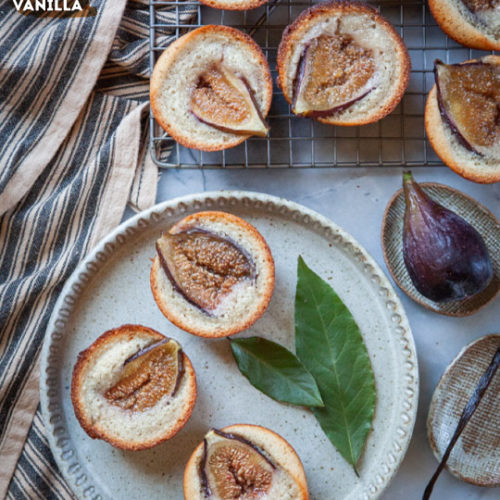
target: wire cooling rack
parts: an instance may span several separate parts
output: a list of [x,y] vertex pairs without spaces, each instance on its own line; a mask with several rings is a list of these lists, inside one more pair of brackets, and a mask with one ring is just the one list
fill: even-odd
[[[354,127],[337,127],[294,116],[280,89],[276,84],[276,54],[283,30],[305,9],[318,2],[311,0],[271,0],[267,5],[248,11],[226,11],[209,8],[194,1],[170,1],[150,0],[150,60],[151,68],[170,41],[190,30],[206,24],[220,24],[232,26],[252,35],[264,52],[269,62],[274,84],[273,100],[267,120],[271,127],[269,137],[252,137],[237,147],[218,152],[203,152],[182,147],[165,133],[151,115],[151,151],[154,161],[161,167],[206,168],[346,167],[367,166],[438,166],[443,165],[425,137],[424,114],[426,95],[434,83],[433,66],[436,57],[450,64],[481,56],[486,53],[465,48],[447,37],[436,24],[424,0],[384,0],[368,2],[377,8],[394,26],[404,39],[412,60],[411,80],[400,105],[387,117],[374,124]],[[169,21],[165,21],[165,12],[170,12]],[[186,10],[193,13],[186,17]],[[165,32],[172,35],[167,39]]]

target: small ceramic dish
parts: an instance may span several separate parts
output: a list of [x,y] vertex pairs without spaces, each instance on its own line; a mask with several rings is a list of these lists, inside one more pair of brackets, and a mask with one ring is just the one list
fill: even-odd
[[[434,455],[440,461],[467,403],[474,391],[480,378],[490,363],[500,343],[500,334],[486,335],[466,346],[456,357],[443,374],[433,394],[427,422],[428,439]],[[500,371],[497,371],[476,410],[465,427],[447,460],[446,469],[458,478],[475,485],[493,487],[500,486],[500,447],[498,443],[500,424]]]
[[405,209],[405,202],[402,188],[396,192],[388,203],[383,218],[381,235],[384,258],[388,269],[396,284],[413,300],[428,309],[444,315],[460,317],[471,315],[494,299],[500,289],[500,223],[491,212],[472,198],[448,186],[435,183],[420,183],[423,190],[434,200],[459,215],[472,225],[482,236],[489,251],[493,266],[494,276],[487,288],[482,292],[464,300],[439,303],[433,301],[420,294],[413,284],[404,263],[402,234]]

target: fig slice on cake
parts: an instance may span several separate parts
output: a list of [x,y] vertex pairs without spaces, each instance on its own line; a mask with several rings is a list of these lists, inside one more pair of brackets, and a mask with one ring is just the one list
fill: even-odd
[[120,378],[105,394],[106,399],[112,404],[128,410],[143,411],[152,407],[164,396],[168,394],[174,396],[177,390],[184,371],[182,350],[180,345],[172,339],[167,338],[153,343],[141,349],[124,361]]
[[191,111],[196,118],[202,122],[223,131],[237,134],[248,135],[266,136],[269,130],[269,126],[265,121],[254,97],[253,92],[246,79],[238,76],[220,64],[212,67],[200,75],[197,85],[192,92],[190,103]]
[[244,280],[253,280],[255,276],[254,264],[249,256],[233,241],[203,229],[193,228],[189,230],[177,233],[164,233],[161,238],[157,240],[156,247],[161,266],[174,287],[186,300],[208,314],[212,313],[220,303],[222,299],[232,291],[233,287]]
[[349,35],[320,35],[308,43],[303,50],[298,64],[293,86],[293,96],[292,109],[295,114],[310,117],[325,117],[344,110],[348,108],[369,94],[376,85],[376,69],[372,51],[357,44]]
[[469,150],[487,158],[500,159],[500,67],[483,61],[477,61],[468,63],[447,65],[438,60],[435,63],[435,76],[439,109],[443,118],[449,126],[460,143]]
[[211,429],[190,456],[184,472],[183,488],[185,500],[285,500],[309,500],[307,482],[302,464],[295,451],[285,439],[269,429],[261,426],[245,424],[236,424],[220,429]]
[[205,437],[203,445],[203,455],[200,470],[200,481],[206,497],[212,497],[224,500],[247,498],[258,498],[267,494],[271,488],[274,473],[276,466],[257,446],[242,436],[213,429]]

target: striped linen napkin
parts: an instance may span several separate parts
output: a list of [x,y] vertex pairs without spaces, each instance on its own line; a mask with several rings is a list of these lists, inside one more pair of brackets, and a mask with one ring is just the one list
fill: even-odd
[[[0,0],[0,393],[0,498],[74,498],[54,463],[47,441],[39,407],[38,378],[40,349],[49,316],[65,281],[77,265],[96,243],[121,221],[127,202],[138,211],[155,203],[158,172],[147,151],[149,9],[147,0],[91,0],[96,16],[61,17],[22,15],[16,11],[12,0]],[[174,22],[175,14],[167,7],[160,13],[165,23]],[[182,9],[181,20],[187,20],[193,13],[193,6]],[[164,31],[157,43],[167,44],[172,35]]]

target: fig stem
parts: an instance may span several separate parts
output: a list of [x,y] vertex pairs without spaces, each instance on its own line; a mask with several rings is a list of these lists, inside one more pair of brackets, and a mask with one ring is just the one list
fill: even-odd
[[412,171],[404,171],[403,174],[403,183],[406,184],[409,182],[413,181]]
[[411,171],[404,171],[403,174],[403,187],[405,200],[406,210],[413,213],[412,208],[417,212],[419,204],[415,197],[418,193],[423,195],[414,181]]
[[409,202],[411,195],[411,187],[413,187],[414,180],[411,171],[407,171],[403,172],[403,186],[405,199],[407,208],[408,208]]
[[432,201],[419,185],[414,179],[411,171],[407,171],[403,173],[403,186],[406,208],[405,219],[406,221],[406,213],[411,214],[415,217],[422,218],[422,204],[430,208]]

